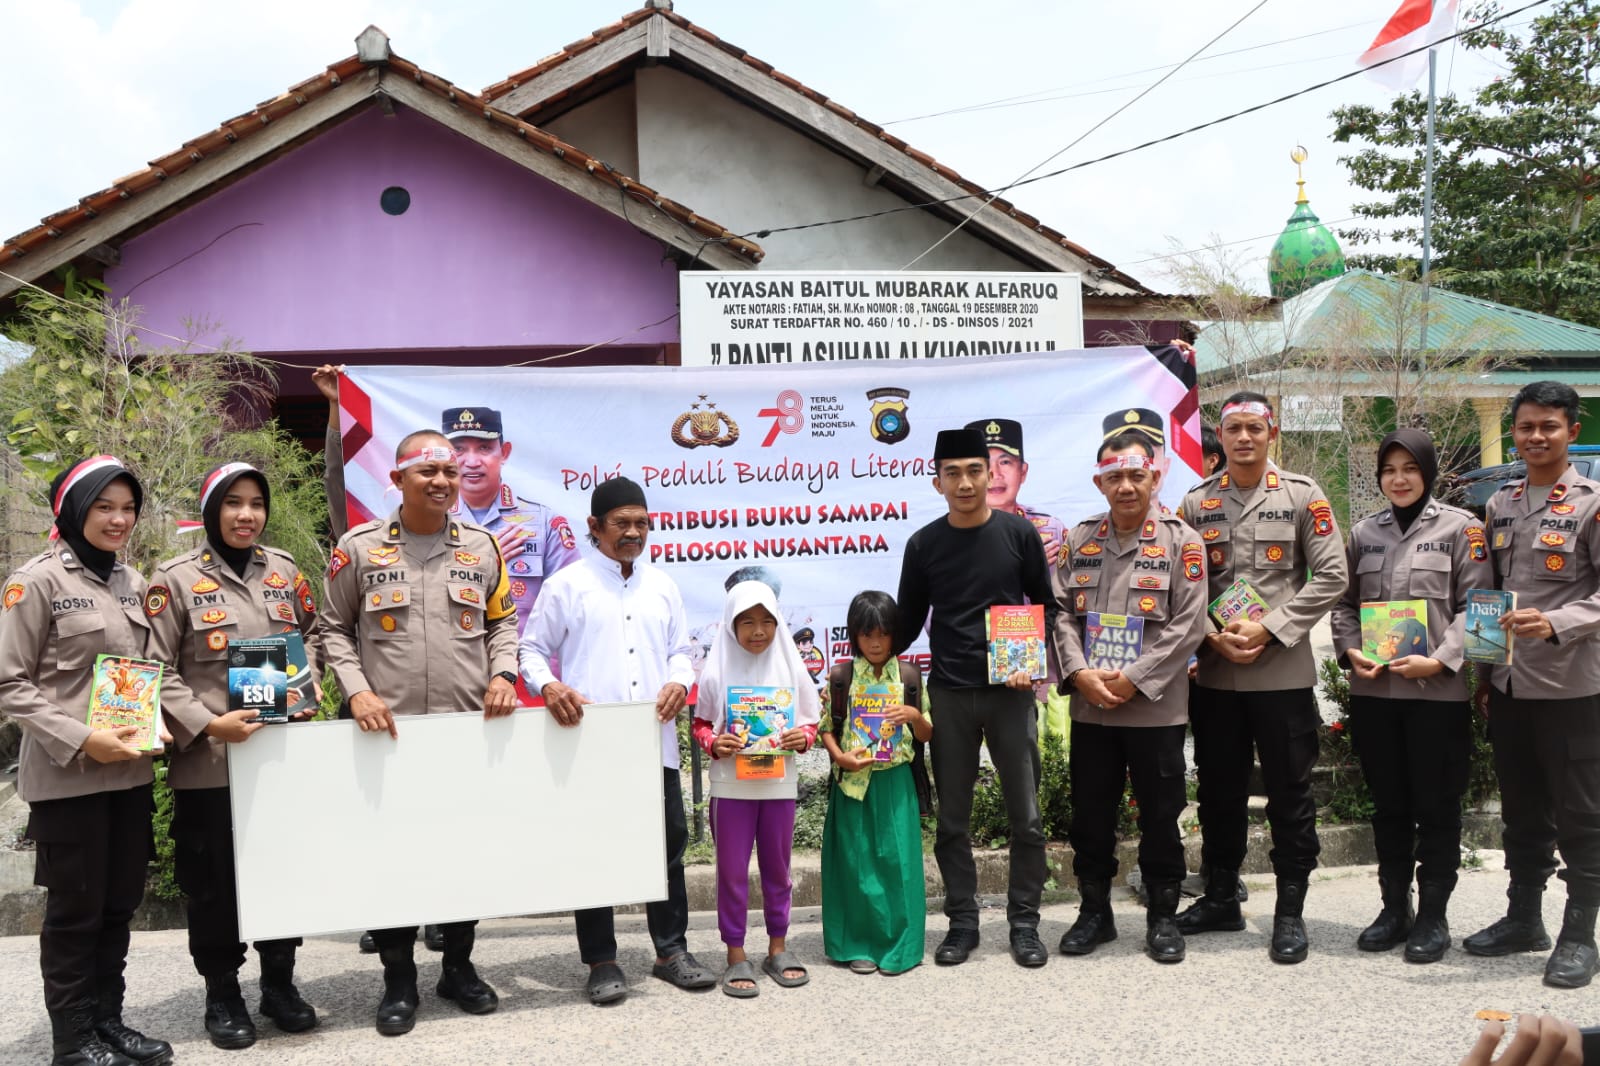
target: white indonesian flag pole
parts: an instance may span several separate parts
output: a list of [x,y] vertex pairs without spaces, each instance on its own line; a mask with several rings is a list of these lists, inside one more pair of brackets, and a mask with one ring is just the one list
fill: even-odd
[[1413,87],[1427,68],[1428,51],[1418,51],[1454,33],[1458,0],[1440,0],[1435,8],[1432,0],[1403,0],[1395,13],[1381,29],[1371,45],[1357,59],[1374,79],[1393,91],[1401,92]]

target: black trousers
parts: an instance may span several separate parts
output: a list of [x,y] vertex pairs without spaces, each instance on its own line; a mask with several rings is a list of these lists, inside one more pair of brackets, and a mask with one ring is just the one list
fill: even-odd
[[1035,702],[1031,691],[995,686],[956,688],[929,685],[930,704],[936,725],[930,753],[938,804],[935,855],[945,888],[944,910],[952,929],[978,929],[977,877],[970,831],[973,796],[979,768],[980,748],[986,743],[1000,781],[1009,821],[1010,872],[1006,918],[1012,927],[1037,927],[1046,869],[1045,843],[1038,801],[1040,763]]
[[1469,705],[1464,701],[1438,701],[1352,696],[1350,703],[1351,738],[1374,804],[1372,823],[1380,876],[1409,884],[1414,871],[1418,882],[1455,887],[1460,862],[1461,802],[1468,780],[1472,742]]
[[[647,922],[657,957],[667,959],[687,951],[688,905],[683,863],[688,835],[680,775],[677,769],[664,767],[662,771],[662,797],[664,806],[667,861],[667,898],[646,904]],[[617,949],[613,908],[602,907],[574,911],[574,921],[582,962],[588,964],[616,961]]]
[[1074,721],[1069,755],[1073,806],[1069,838],[1074,850],[1074,874],[1081,880],[1111,880],[1117,873],[1115,830],[1125,782],[1130,779],[1139,814],[1139,867],[1147,884],[1179,883],[1187,875],[1178,819],[1186,804],[1184,747],[1185,725],[1140,728],[1103,725]]
[[1489,703],[1489,728],[1502,801],[1507,869],[1514,882],[1543,884],[1555,869],[1554,852],[1558,847],[1565,867],[1559,876],[1566,881],[1569,901],[1586,906],[1600,905],[1600,694],[1561,700],[1520,700],[1491,688]]
[[1213,869],[1238,871],[1247,853],[1247,812],[1253,755],[1259,758],[1268,799],[1267,812],[1273,843],[1270,858],[1277,877],[1304,882],[1316,865],[1320,847],[1315,828],[1315,806],[1310,793],[1310,778],[1318,753],[1317,728],[1321,721],[1312,689],[1236,692],[1197,686],[1190,711],[1198,776],[1199,817],[1203,834],[1202,861]]
[[[239,937],[237,915],[237,890],[229,788],[174,790],[174,810],[170,833],[174,845],[176,878],[186,898],[189,951],[197,972],[208,979],[235,975],[245,961],[246,947]],[[294,950],[303,942],[297,938],[256,942],[257,951]]]
[[90,1000],[120,1011],[125,986],[123,977],[130,940],[129,923],[143,896],[148,863],[154,854],[152,785],[32,803],[27,833],[37,843],[35,883],[47,890],[40,940],[40,964],[47,1010],[62,1011]]
[[[370,933],[376,947],[381,951],[414,945],[419,926],[371,930]],[[461,922],[440,923],[439,928],[444,941],[444,950],[447,962],[456,957],[465,934],[474,931],[478,920],[470,920]],[[465,953],[470,956],[470,945]]]

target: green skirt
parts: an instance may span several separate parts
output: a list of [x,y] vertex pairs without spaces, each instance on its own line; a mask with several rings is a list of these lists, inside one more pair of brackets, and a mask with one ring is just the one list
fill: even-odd
[[926,895],[919,811],[910,764],[874,773],[863,801],[846,797],[836,781],[832,783],[822,845],[822,913],[826,955],[838,962],[868,960],[891,973],[907,970],[923,962],[926,930]]

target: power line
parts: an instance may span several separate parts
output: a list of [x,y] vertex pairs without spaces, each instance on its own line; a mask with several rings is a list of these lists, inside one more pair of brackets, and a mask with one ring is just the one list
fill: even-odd
[[[1066,145],[1019,175],[1018,182],[1073,148],[1148,95],[1264,6],[1270,0],[1258,0],[1255,6],[1203,45],[1178,65],[1167,72],[1132,99],[1125,102]],[[956,225],[904,265],[901,269],[909,269],[957,233],[981,211],[992,203],[1000,194],[996,191]]]

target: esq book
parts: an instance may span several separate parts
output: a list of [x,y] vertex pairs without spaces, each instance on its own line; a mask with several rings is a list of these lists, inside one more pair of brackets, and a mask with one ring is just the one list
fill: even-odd
[[228,645],[228,710],[254,712],[257,722],[280,723],[288,720],[288,661],[287,642],[283,636],[265,637],[230,641]]

